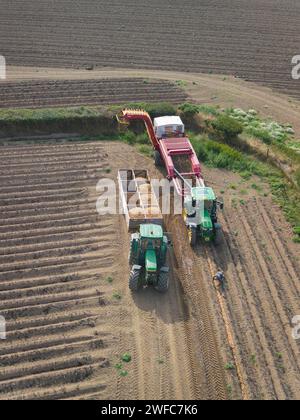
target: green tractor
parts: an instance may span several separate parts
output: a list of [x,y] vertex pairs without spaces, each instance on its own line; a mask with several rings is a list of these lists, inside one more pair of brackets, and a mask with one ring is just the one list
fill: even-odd
[[185,222],[188,228],[189,236],[189,240],[192,247],[196,246],[198,238],[203,240],[206,242],[212,242],[216,244],[220,244],[222,233],[222,229],[218,221],[217,213],[219,208],[223,211],[224,205],[222,202],[218,201],[212,188],[204,187],[191,188],[191,194],[184,199],[184,214]]
[[168,247],[169,243],[168,238],[164,235],[162,227],[159,225],[147,224],[140,225],[140,232],[132,235],[130,252],[129,257],[129,263],[132,267],[132,268],[129,280],[129,287],[131,291],[136,292],[143,286],[153,285],[156,290],[163,293],[167,291],[169,287],[169,268],[166,264]]

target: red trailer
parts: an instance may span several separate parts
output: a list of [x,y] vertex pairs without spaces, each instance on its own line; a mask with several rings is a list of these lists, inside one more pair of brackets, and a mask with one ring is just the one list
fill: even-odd
[[128,124],[134,120],[139,120],[143,121],[146,127],[149,138],[155,151],[155,161],[157,165],[163,164],[166,167],[168,179],[174,182],[175,188],[177,192],[180,196],[184,196],[190,193],[191,188],[197,186],[204,186],[204,183],[201,171],[201,167],[198,159],[190,140],[186,137],[185,132],[184,125],[178,116],[156,118],[153,125],[152,121],[148,113],[141,110],[125,109],[116,117],[120,124]]

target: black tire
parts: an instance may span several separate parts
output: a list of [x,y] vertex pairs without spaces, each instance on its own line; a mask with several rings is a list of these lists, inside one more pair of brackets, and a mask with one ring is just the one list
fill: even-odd
[[195,227],[190,227],[189,230],[189,241],[192,248],[196,247],[197,243],[197,228]]
[[165,293],[168,291],[169,287],[169,272],[160,272],[158,279],[157,285],[155,287],[156,290],[161,293]]
[[141,286],[140,275],[140,271],[136,270],[132,270],[130,274],[129,281],[129,289],[133,292],[138,292]]
[[220,229],[216,229],[215,231],[214,244],[217,246],[221,244],[222,240],[222,230]]
[[155,150],[154,155],[155,166],[158,167],[162,167],[163,165],[163,161],[161,155],[159,151]]

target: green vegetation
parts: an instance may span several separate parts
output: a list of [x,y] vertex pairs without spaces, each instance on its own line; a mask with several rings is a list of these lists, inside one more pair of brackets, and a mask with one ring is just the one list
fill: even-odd
[[128,375],[128,371],[124,370],[121,370],[120,372],[120,376],[123,377],[129,376]]
[[128,363],[130,363],[132,360],[132,356],[128,353],[124,353],[126,354],[123,354],[121,358],[123,362]]
[[[235,172],[240,173],[245,179],[249,179],[253,175],[258,176],[263,182],[267,182],[270,186],[273,197],[282,209],[287,219],[294,228],[295,238],[295,242],[300,242],[300,206],[299,191],[296,191],[288,181],[283,176],[280,170],[275,168],[270,164],[261,162],[253,157],[234,149],[228,145],[209,139],[207,136],[190,134],[191,141],[200,160],[210,167],[214,167],[226,169]],[[262,192],[262,187],[256,184],[252,184],[252,188]],[[237,202],[235,199],[232,206],[237,206]]]
[[153,148],[151,146],[145,145],[141,145],[140,147],[139,145],[138,151],[143,154],[149,157],[152,157],[153,155]]
[[46,121],[68,119],[80,118],[85,117],[98,117],[103,115],[103,108],[85,106],[79,107],[62,108],[30,109],[0,109],[0,122],[35,121]]
[[220,112],[218,108],[214,106],[206,105],[200,105],[188,103],[184,103],[178,107],[179,111],[181,111],[183,115],[183,116],[190,117],[195,115],[199,113],[201,113],[209,115],[216,116],[220,115]]
[[115,369],[118,371],[119,375],[119,376],[124,377],[128,376],[129,372],[128,371],[124,369],[123,363],[129,364],[132,360],[132,358],[130,354],[129,353],[125,353],[120,357],[120,361],[118,361],[115,365]]
[[226,388],[228,395],[229,398],[232,398],[233,388],[231,384],[227,384]]
[[182,80],[178,80],[174,83],[178,86],[181,87],[186,87],[188,83],[186,81]]
[[230,362],[225,365],[225,370],[234,370],[235,368],[235,366],[233,362]]
[[116,300],[121,300],[122,299],[122,295],[118,292],[114,292],[113,294],[113,298]]
[[218,116],[217,115],[216,119],[211,122],[211,125],[218,135],[225,140],[228,141],[235,138],[240,135],[243,131],[243,126],[241,123],[230,116],[225,114],[223,114]]
[[267,120],[262,120],[258,115],[257,111],[253,109],[248,110],[247,112],[241,109],[237,108],[233,108],[226,110],[226,114],[230,116],[240,123],[243,127],[246,133],[261,140],[267,144],[271,144],[274,142],[282,143],[286,141],[289,137],[294,135],[294,131],[290,125],[283,125],[269,119]]
[[107,283],[112,284],[113,282],[113,278],[112,277],[108,277],[106,280]]
[[251,363],[254,365],[256,365],[257,361],[257,356],[254,354],[252,354],[250,358]]

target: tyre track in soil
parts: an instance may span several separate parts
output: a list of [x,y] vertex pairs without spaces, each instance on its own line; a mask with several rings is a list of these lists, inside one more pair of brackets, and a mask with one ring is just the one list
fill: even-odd
[[220,357],[218,345],[216,339],[214,322],[209,301],[206,294],[206,287],[202,284],[204,277],[201,268],[202,266],[196,258],[188,243],[185,227],[181,217],[167,218],[167,230],[171,233],[175,252],[178,262],[178,275],[187,298],[187,302],[191,305],[190,310],[190,315],[195,322],[193,334],[201,345],[198,355],[201,361],[201,364],[206,380],[207,393],[211,399],[227,399],[225,383],[225,378]]
[[[230,281],[230,287],[227,297],[227,309],[232,321],[237,343],[241,343],[238,348],[246,351],[241,359],[243,369],[247,373],[253,397],[258,398],[293,399],[299,397],[299,345],[291,338],[291,320],[287,308],[291,302],[292,309],[296,311],[299,294],[295,281],[294,275],[296,271],[292,263],[292,255],[285,253],[283,246],[277,246],[281,243],[275,230],[270,228],[272,223],[263,207],[261,198],[257,198],[247,206],[235,210],[235,215],[230,217],[225,211],[224,217],[225,233],[224,243],[222,249],[210,249],[211,260],[215,262],[215,266],[227,267],[227,277]],[[290,278],[287,282],[285,265],[280,266],[279,262],[285,261],[290,270]],[[230,226],[237,226],[237,236],[231,234]],[[256,359],[255,363],[249,362],[254,354]],[[278,245],[274,247],[274,236]],[[267,256],[273,256],[269,262]],[[265,241],[262,247],[262,237]]]

